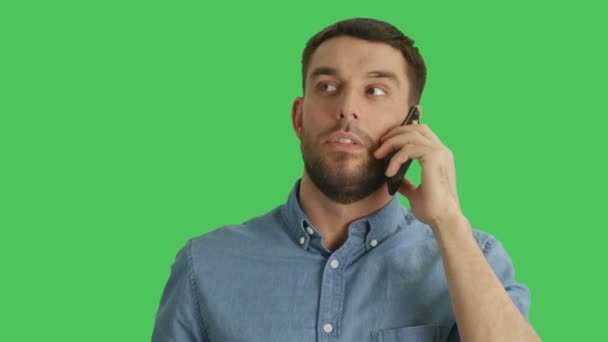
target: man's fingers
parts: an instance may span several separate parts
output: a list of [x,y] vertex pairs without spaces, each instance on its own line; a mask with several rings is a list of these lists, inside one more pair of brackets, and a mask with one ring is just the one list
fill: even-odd
[[415,128],[411,125],[407,125],[405,126],[399,126],[392,129],[380,138],[380,141],[383,142],[397,135],[400,135],[406,133],[412,132],[416,132]]
[[440,140],[434,132],[430,129],[428,125],[424,124],[419,124],[418,130],[420,133],[431,141],[438,144],[442,144],[441,140]]
[[431,143],[428,138],[425,137],[419,133],[413,132],[411,134],[407,134],[397,135],[390,138],[384,141],[380,147],[373,153],[376,158],[382,158],[384,157],[394,150],[399,149],[405,145],[408,144],[426,145]]
[[441,142],[434,132],[430,129],[428,125],[414,121],[411,125],[402,126],[396,127],[380,138],[381,142],[385,141],[397,135],[411,132],[415,132],[427,138],[432,142],[437,143],[441,143]]
[[391,177],[395,175],[398,171],[401,165],[409,159],[418,159],[425,155],[429,151],[429,147],[422,145],[407,144],[392,157],[385,173],[386,177]]

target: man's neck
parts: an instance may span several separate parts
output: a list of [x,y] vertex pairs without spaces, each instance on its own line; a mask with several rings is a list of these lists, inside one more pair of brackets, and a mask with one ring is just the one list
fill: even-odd
[[312,182],[305,171],[300,183],[299,199],[301,207],[310,220],[313,226],[319,230],[323,237],[323,243],[331,252],[337,249],[344,243],[348,237],[348,228],[350,224],[358,219],[369,215],[379,210],[386,205],[393,198],[388,193],[386,185],[385,185],[372,194],[361,200],[350,204],[343,204],[335,202],[323,194]]

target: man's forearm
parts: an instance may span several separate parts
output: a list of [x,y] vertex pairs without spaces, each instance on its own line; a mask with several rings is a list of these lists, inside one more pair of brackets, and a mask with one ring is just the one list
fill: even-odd
[[542,341],[518,310],[485,258],[474,237],[468,220],[463,216],[457,216],[451,219],[433,225],[433,230],[440,247],[453,306],[462,342],[530,341]]

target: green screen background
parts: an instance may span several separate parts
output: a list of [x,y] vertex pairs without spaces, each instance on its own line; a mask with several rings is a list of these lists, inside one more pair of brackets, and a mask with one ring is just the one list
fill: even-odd
[[[188,239],[226,224],[239,223],[284,203],[303,167],[297,138],[291,128],[290,115],[292,100],[301,93],[300,56],[306,40],[325,26],[345,18],[361,16],[390,21],[415,40],[428,66],[428,81],[422,100],[424,120],[455,153],[459,191],[463,209],[475,227],[499,237],[514,261],[517,279],[532,289],[531,322],[545,341],[596,340],[606,306],[605,253],[606,95],[605,7],[588,2],[472,1],[455,3],[422,1],[345,2],[317,1],[278,3],[249,2],[157,1],[49,1],[0,4],[0,322],[1,341],[149,341],[159,300],[176,253]],[[419,168],[409,171],[419,181]]]

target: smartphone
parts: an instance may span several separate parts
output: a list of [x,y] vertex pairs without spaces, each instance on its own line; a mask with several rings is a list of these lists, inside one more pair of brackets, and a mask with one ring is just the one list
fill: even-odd
[[[413,160],[409,159],[401,165],[398,171],[394,176],[390,177],[386,177],[386,181],[388,185],[388,191],[391,196],[395,194],[409,167]],[[420,118],[417,106],[412,106],[401,126],[412,124],[414,121],[419,122]],[[387,169],[391,159],[399,150],[394,150],[384,158],[384,160]]]

